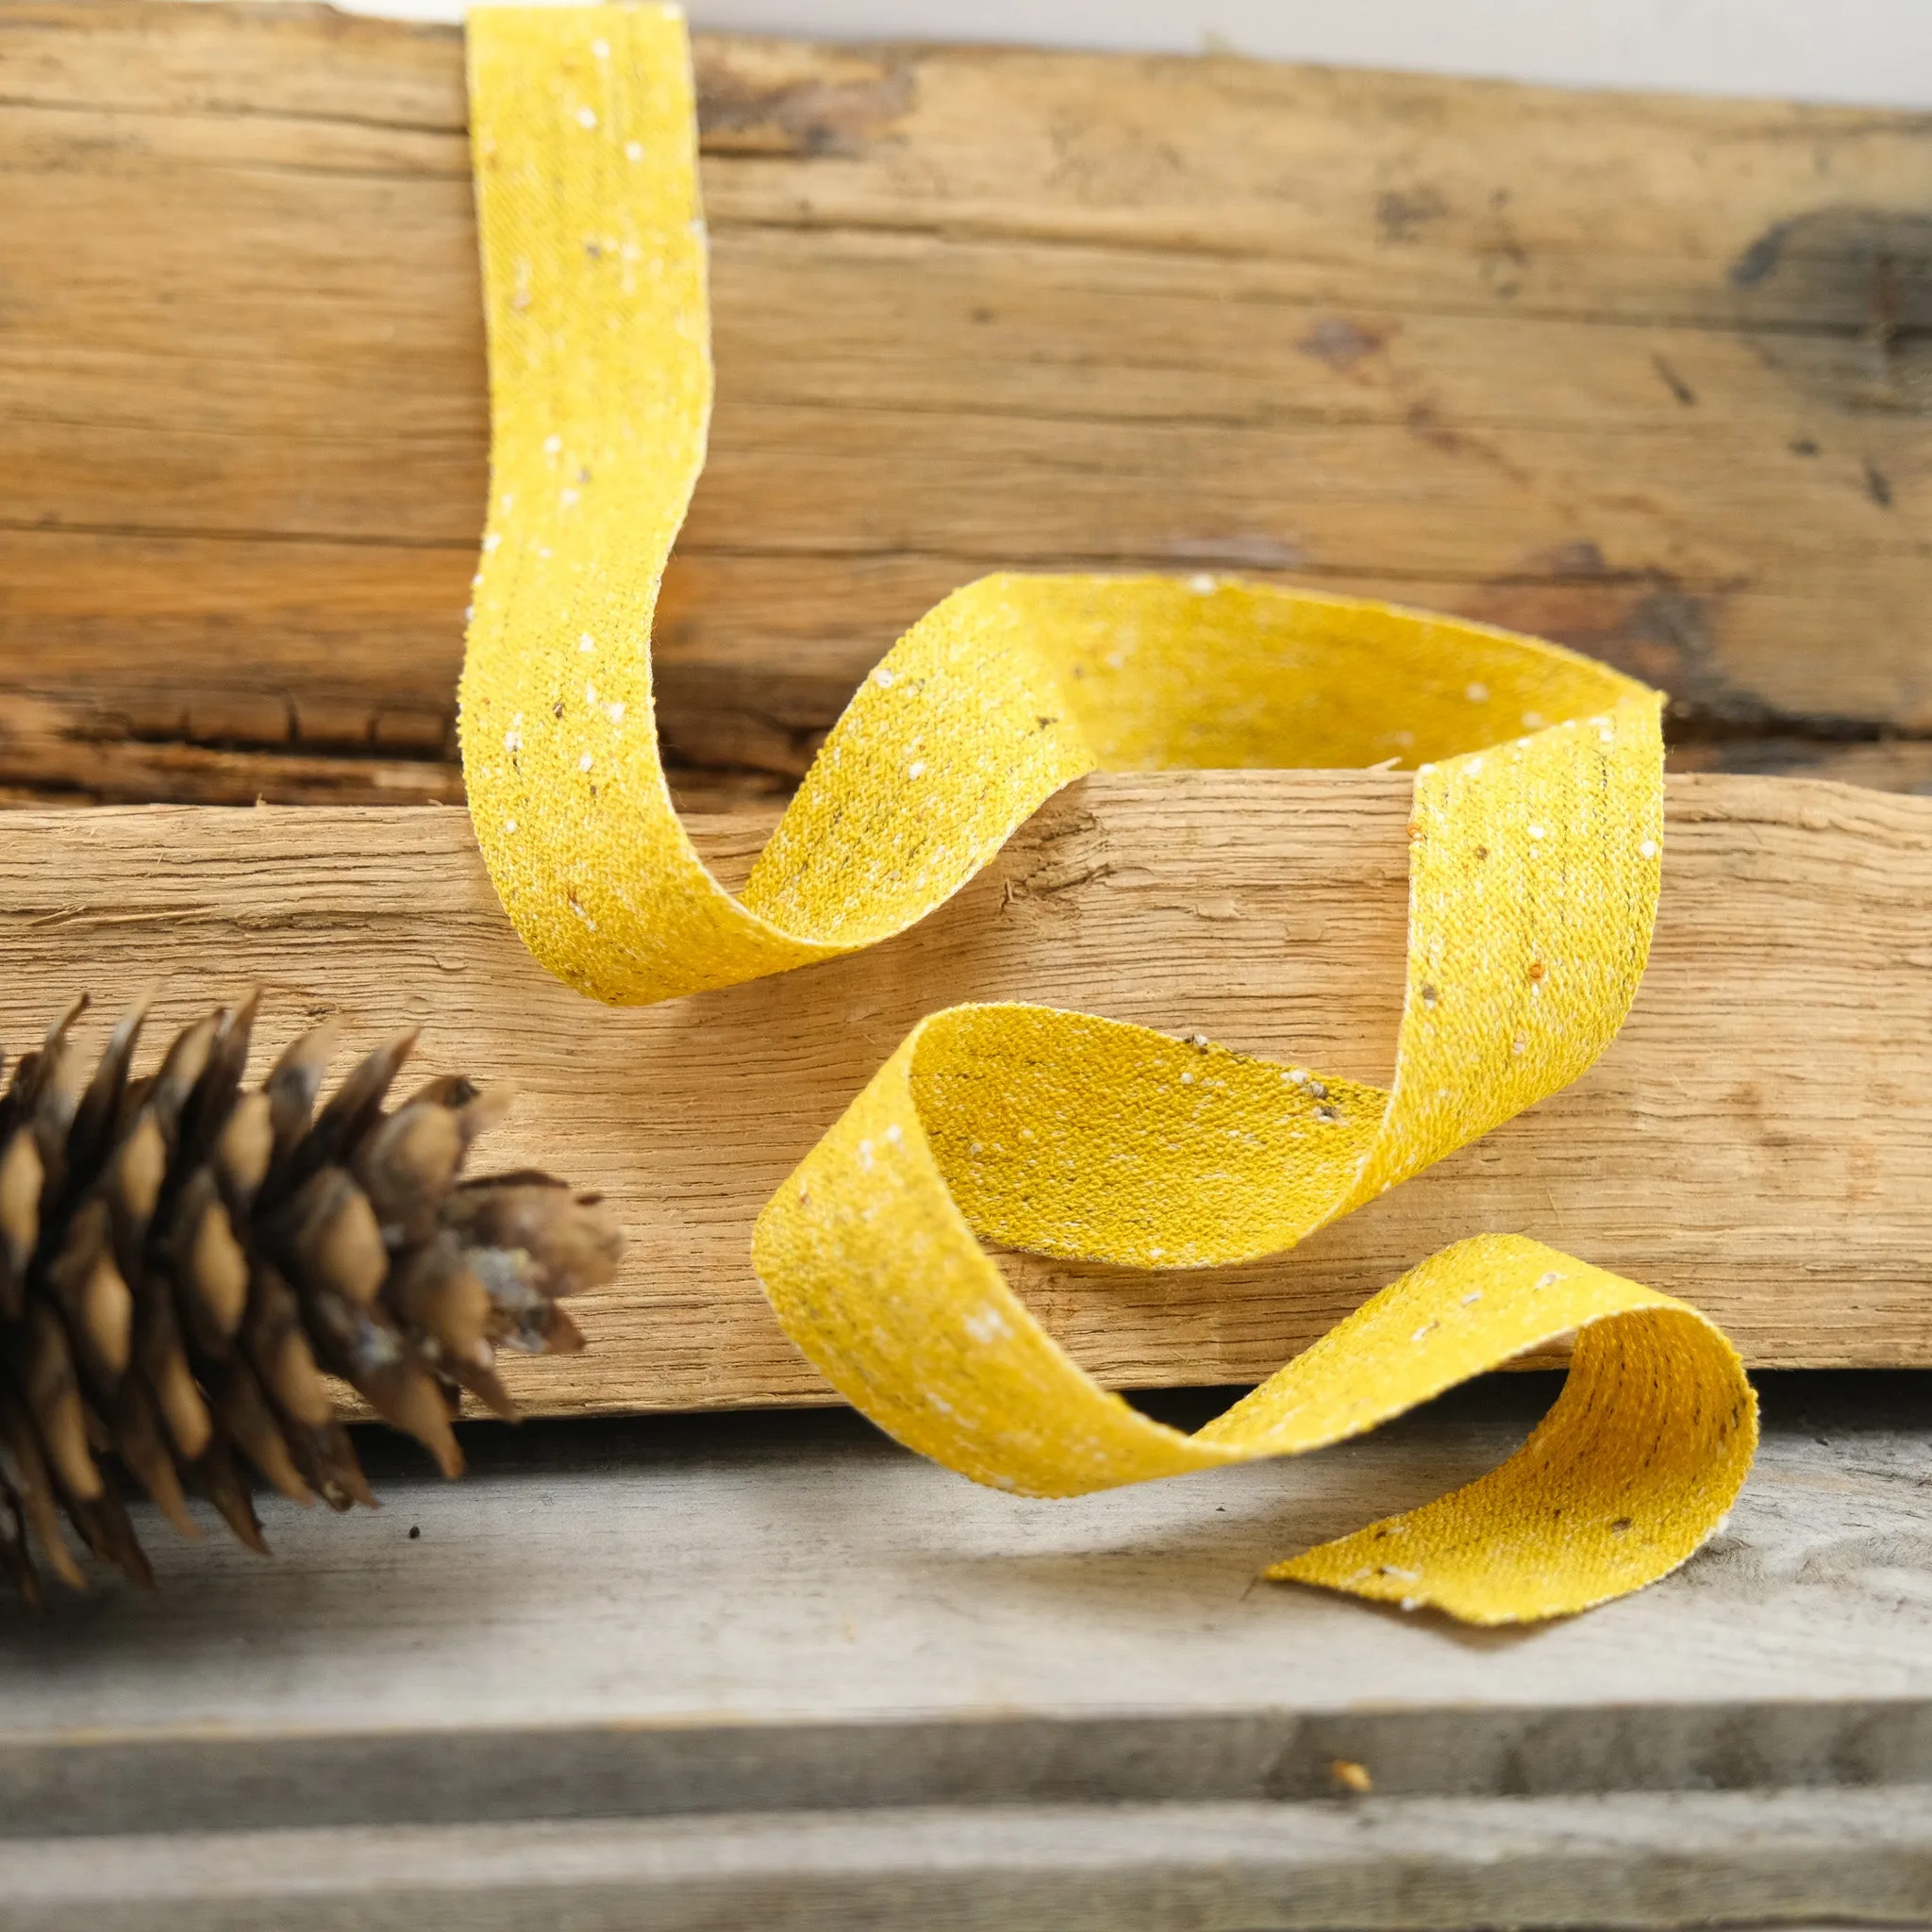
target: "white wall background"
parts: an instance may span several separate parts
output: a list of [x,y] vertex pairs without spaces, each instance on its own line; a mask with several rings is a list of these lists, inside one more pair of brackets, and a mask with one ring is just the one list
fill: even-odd
[[[1439,71],[1568,84],[1669,89],[1932,108],[1932,0],[686,0],[695,25],[838,39],[901,38],[1000,41],[1073,47],[1199,52],[1219,47],[1269,58]],[[405,17],[459,19],[462,0],[351,0],[365,10]]]

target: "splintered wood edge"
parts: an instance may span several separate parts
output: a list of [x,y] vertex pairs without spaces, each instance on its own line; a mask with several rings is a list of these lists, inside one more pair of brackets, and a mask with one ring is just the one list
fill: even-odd
[[[21,1048],[83,987],[108,1010],[135,985],[168,974],[155,1029],[255,982],[265,987],[264,1054],[322,1011],[343,1010],[352,1049],[400,1024],[428,1022],[427,1061],[514,1080],[520,1104],[486,1151],[491,1167],[537,1163],[611,1195],[632,1233],[620,1281],[576,1305],[591,1343],[584,1356],[510,1363],[518,1397],[535,1414],[826,1401],[828,1392],[776,1327],[748,1265],[749,1231],[761,1205],[919,1016],[958,999],[1032,998],[1132,1020],[1355,1077],[1386,1080],[1403,980],[1409,779],[1398,774],[1257,772],[1094,776],[1052,800],[958,898],[896,941],[826,966],[646,1009],[597,1008],[541,973],[502,917],[460,813],[420,809],[131,808],[13,815],[0,870],[0,1041]],[[1003,1263],[1047,1327],[1101,1380],[1119,1387],[1257,1381],[1427,1253],[1484,1228],[1525,1233],[1705,1307],[1757,1365],[1932,1364],[1932,802],[1808,781],[1701,775],[1669,780],[1664,902],[1645,987],[1620,1039],[1584,1079],[1281,1258],[1192,1274],[1146,1276],[1012,1256]],[[774,816],[762,810],[691,820],[696,845],[728,880],[741,879]]]

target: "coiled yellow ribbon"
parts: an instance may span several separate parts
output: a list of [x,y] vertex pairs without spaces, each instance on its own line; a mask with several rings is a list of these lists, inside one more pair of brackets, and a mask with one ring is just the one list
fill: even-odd
[[840,721],[739,897],[710,877],[674,812],[655,741],[649,640],[660,576],[703,460],[711,377],[691,78],[681,18],[666,8],[481,9],[469,20],[472,125],[491,353],[492,491],[460,699],[470,808],[491,876],[519,932],[549,969],[598,999],[636,1004],[733,984],[877,943],[950,897],[1052,791],[1095,769],[1415,764],[1408,987],[1388,1091],[1079,1014],[1021,1005],[955,1008],[922,1022],[764,1211],[753,1245],[758,1274],[791,1336],[844,1395],[902,1441],[984,1482],[1058,1495],[1332,1443],[1530,1348],[1576,1336],[1563,1395],[1522,1452],[1472,1488],[1282,1564],[1273,1574],[1498,1623],[1571,1611],[1652,1580],[1685,1559],[1728,1508],[1755,1448],[1755,1403],[1734,1350],[1694,1309],[1520,1238],[1478,1236],[1419,1266],[1206,1429],[1187,1437],[1143,1417],[1073,1365],[1012,1294],[979,1241],[1158,1269],[1226,1262],[1281,1251],[1575,1077],[1615,1035],[1642,973],[1658,892],[1662,773],[1657,694],[1597,664],[1536,641],[1370,604],[1212,579],[991,576],[947,598],[884,658]]

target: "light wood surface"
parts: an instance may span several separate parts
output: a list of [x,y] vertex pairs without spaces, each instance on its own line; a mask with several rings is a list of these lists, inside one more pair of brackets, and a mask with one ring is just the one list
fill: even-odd
[[[719,796],[792,780],[857,680],[902,627],[956,584],[993,567],[1229,569],[1395,596],[1559,637],[1669,687],[1686,759],[1733,768],[1828,766],[1863,783],[1923,787],[1932,715],[1932,342],[1924,209],[1932,204],[1932,115],[1603,94],[1206,60],[924,48],[842,49],[701,35],[697,44],[721,380],[712,458],[668,585],[659,644],[666,742]],[[452,799],[451,700],[485,480],[483,356],[458,31],[341,17],[322,8],[0,0],[0,784],[92,797],[222,802]]]
[[[469,1431],[473,1475],[442,1485],[404,1444],[365,1445],[384,1509],[340,1519],[268,1502],[269,1564],[215,1537],[192,1546],[157,1527],[158,1595],[115,1583],[53,1620],[0,1605],[0,1926],[584,1927],[959,1928],[959,1932],[1210,1932],[1210,1928],[1922,1923],[1932,1904],[1932,1505],[1923,1482],[1923,1404],[1912,1377],[1771,1377],[1763,1453],[1723,1534],[1669,1580],[1586,1616],[1519,1633],[1486,1633],[1255,1579],[1267,1559],[1463,1482],[1508,1453],[1555,1391],[1548,1376],[1496,1379],[1359,1441],[1305,1458],[1056,1504],[974,1488],[883,1441],[850,1414],[648,1419]],[[1172,1420],[1199,1421],[1211,1402],[1162,1397]]]
[[[459,811],[156,808],[17,815],[0,850],[0,1041],[27,1043],[82,984],[110,996],[165,972],[164,1018],[262,984],[264,1050],[325,1009],[342,1009],[352,1048],[422,1021],[425,1063],[517,1080],[523,1098],[482,1158],[502,1166],[535,1161],[613,1196],[632,1233],[621,1280],[582,1307],[589,1353],[515,1365],[518,1394],[541,1412],[819,1400],[825,1391],[771,1318],[747,1259],[758,1209],[919,1017],[955,1000],[1016,997],[1102,1012],[1351,1076],[1387,1079],[1403,980],[1408,781],[1397,774],[1248,773],[1089,779],[1048,805],[961,897],[900,940],[835,964],[642,1010],[598,1008],[541,973],[502,918]],[[1653,962],[1625,1030],[1585,1080],[1283,1257],[1242,1268],[1147,1275],[1014,1257],[1017,1285],[1083,1364],[1119,1386],[1257,1380],[1424,1255],[1477,1230],[1520,1231],[1693,1301],[1720,1321],[1754,1363],[1932,1364],[1932,1085],[1920,1076],[1932,1024],[1932,803],[1806,781],[1694,776],[1670,780],[1663,905]],[[771,819],[694,820],[699,843],[727,874],[744,872]]]

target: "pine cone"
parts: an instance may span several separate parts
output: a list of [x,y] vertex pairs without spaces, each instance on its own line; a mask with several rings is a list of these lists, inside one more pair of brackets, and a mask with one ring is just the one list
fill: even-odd
[[258,1001],[187,1026],[151,1076],[129,1077],[146,999],[121,1020],[90,1080],[70,1034],[83,998],[18,1065],[0,1105],[0,1576],[37,1601],[40,1588],[28,1533],[63,1580],[84,1584],[58,1522],[63,1511],[90,1550],[145,1586],[153,1575],[102,1456],[115,1456],[180,1531],[195,1536],[184,1492],[198,1489],[250,1548],[266,1549],[237,1452],[283,1495],[341,1509],[375,1502],[320,1373],[341,1376],[387,1421],[419,1439],[448,1475],[461,1470],[451,1421],[464,1390],[506,1419],[516,1411],[493,1366],[493,1350],[575,1352],[582,1337],[555,1298],[611,1280],[624,1236],[606,1206],[537,1171],[458,1180],[472,1140],[502,1115],[508,1091],[445,1076],[387,1112],[384,1097],[417,1038],[406,1032],[358,1064],[318,1115],[313,1110],[337,1030],[329,1021],[294,1041],[255,1092],[241,1090]]

